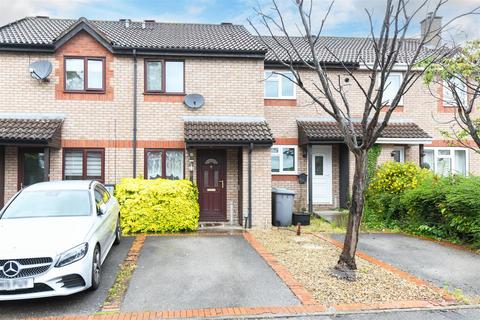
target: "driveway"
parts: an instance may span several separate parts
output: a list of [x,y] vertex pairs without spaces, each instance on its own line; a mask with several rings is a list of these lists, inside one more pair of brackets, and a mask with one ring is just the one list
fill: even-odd
[[141,252],[122,307],[122,311],[161,310],[179,310],[203,308],[207,308],[299,305],[300,303],[290,290],[250,245],[246,242],[242,236],[180,236],[178,237],[148,237]]
[[[422,279],[430,281],[440,287],[448,286],[450,290],[459,288],[465,293],[471,295],[480,295],[480,278],[479,274],[480,266],[480,255],[444,246],[433,242],[399,234],[360,234],[358,249],[379,260],[389,263]],[[335,239],[343,242],[344,234],[332,234],[331,237]]]
[[118,267],[124,260],[133,241],[133,237],[124,237],[120,245],[113,247],[104,263],[101,286],[94,292],[84,292],[65,297],[47,298],[43,299],[16,301],[8,301],[0,302],[0,319],[22,319],[28,317],[49,317],[76,314],[92,314],[98,311],[101,307],[107,295],[108,291],[113,284],[116,277]]

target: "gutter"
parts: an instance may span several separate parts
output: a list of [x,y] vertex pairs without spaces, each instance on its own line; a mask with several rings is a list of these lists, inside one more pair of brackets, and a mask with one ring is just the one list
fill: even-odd
[[[125,47],[112,46],[109,50],[114,54],[125,55],[135,55],[156,56],[160,55],[165,56],[174,56],[203,57],[235,58],[249,58],[264,59],[266,52],[264,51],[253,51],[219,50],[210,50],[200,49],[196,50],[190,49],[179,49],[173,50],[141,48]],[[15,52],[26,52],[49,53],[55,53],[57,46],[50,44],[32,45],[34,44],[0,44],[0,51]]]
[[133,49],[132,53],[133,53],[134,72],[133,81],[133,137],[132,141],[133,161],[133,178],[136,178],[137,174],[137,170],[136,166],[137,162],[137,54],[136,49]]

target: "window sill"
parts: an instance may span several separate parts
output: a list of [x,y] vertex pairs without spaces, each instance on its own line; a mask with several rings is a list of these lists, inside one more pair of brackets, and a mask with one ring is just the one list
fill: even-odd
[[286,174],[276,175],[272,174],[271,179],[273,181],[291,181],[295,182],[298,181],[298,175],[294,174]]
[[[398,105],[393,112],[395,113],[400,112],[404,112],[404,105]],[[383,112],[387,112],[387,111],[389,107],[387,104],[386,106],[385,106],[380,110]]]
[[297,171],[293,171],[295,172],[271,172],[271,175],[274,176],[274,175],[279,176],[298,176],[298,175]]
[[177,93],[173,93],[159,92],[144,92],[143,95],[163,96],[186,96],[186,93],[180,93],[182,92]]
[[296,98],[286,98],[288,99],[282,98],[264,98],[264,106],[289,106],[293,107],[297,106],[297,102]]
[[92,90],[82,91],[68,90],[64,90],[63,93],[68,94],[106,94],[106,90]]

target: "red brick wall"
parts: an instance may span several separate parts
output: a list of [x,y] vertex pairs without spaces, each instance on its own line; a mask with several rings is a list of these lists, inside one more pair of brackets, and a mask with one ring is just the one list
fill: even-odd
[[[57,66],[55,73],[59,80],[55,87],[55,98],[58,100],[78,100],[101,101],[112,101],[114,97],[114,91],[110,81],[113,77],[113,55],[103,46],[87,33],[83,31],[75,36],[62,46],[55,54],[55,58],[57,62]],[[105,57],[105,67],[106,71],[105,86],[105,92],[97,93],[72,93],[64,91],[64,56],[78,56],[101,57]]]

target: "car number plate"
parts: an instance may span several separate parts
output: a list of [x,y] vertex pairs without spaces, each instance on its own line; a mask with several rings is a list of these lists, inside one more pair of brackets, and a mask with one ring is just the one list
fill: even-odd
[[34,279],[32,278],[28,278],[26,279],[18,279],[4,280],[0,280],[0,291],[11,291],[23,289],[29,289],[34,287]]

